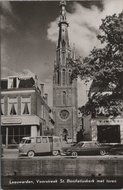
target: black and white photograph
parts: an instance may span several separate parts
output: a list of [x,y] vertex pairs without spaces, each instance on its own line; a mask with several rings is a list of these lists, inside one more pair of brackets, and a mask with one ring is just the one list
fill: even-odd
[[0,0],[0,8],[1,12],[0,21],[1,77],[1,126],[0,130],[1,140],[1,189],[4,190],[16,189],[14,190],[39,189],[123,189],[123,0],[82,0],[78,1],[70,0],[49,1],[45,0],[33,1],[18,0],[8,1]]

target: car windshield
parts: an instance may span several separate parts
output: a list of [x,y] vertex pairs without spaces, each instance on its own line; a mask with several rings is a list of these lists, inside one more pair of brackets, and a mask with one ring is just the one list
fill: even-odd
[[82,143],[78,143],[74,146],[80,147],[83,146],[84,143],[80,142]]
[[26,139],[22,139],[20,143],[23,144],[26,142]]
[[24,143],[28,144],[31,143],[31,140],[29,139],[22,139],[21,142],[21,144],[26,144]]

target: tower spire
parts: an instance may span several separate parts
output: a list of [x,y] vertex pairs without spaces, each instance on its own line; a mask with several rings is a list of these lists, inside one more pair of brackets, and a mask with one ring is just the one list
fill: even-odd
[[69,25],[67,21],[66,14],[66,2],[65,0],[61,0],[60,3],[60,18],[58,26],[59,26],[59,35],[58,39],[57,52],[57,57],[59,61],[58,65],[59,64],[64,65],[66,64],[66,59],[70,53],[69,41],[68,32],[68,27]]
[[66,7],[66,2],[65,0],[61,0],[59,8],[60,8],[60,13],[59,17],[60,17],[58,25],[59,28],[58,41],[56,49],[56,64],[54,65],[53,80],[53,109],[55,125],[55,134],[59,136],[60,135],[62,135],[63,139],[67,141],[67,136],[70,136],[73,142],[76,141],[77,127],[78,122],[77,109],[77,80],[71,80],[71,76],[73,68],[72,67],[72,63],[71,59],[72,57],[72,53],[71,49],[69,45],[68,31],[68,27]]
[[60,21],[62,21],[60,22],[66,21],[66,1],[65,0],[61,0],[60,3],[60,5],[59,5],[61,9]]

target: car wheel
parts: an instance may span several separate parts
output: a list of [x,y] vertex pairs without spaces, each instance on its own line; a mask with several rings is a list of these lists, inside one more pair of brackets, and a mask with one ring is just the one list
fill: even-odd
[[56,156],[60,153],[58,152],[60,151],[57,150],[53,151],[52,155],[53,153],[53,156]]
[[106,156],[106,151],[104,150],[100,150],[100,155],[104,156],[105,154]]
[[28,157],[31,158],[35,156],[35,155],[34,151],[29,151],[28,153]]
[[72,152],[72,156],[78,156],[78,153],[76,152]]

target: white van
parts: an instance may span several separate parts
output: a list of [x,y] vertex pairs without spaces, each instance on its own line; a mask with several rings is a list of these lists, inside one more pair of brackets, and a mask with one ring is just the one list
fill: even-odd
[[28,155],[28,157],[33,157],[37,154],[46,153],[53,153],[51,154],[55,156],[61,153],[62,149],[62,141],[60,137],[56,136],[38,136],[36,137],[24,137],[19,145],[19,155]]

